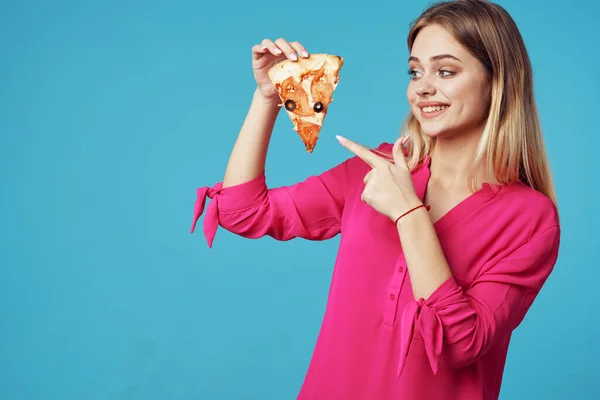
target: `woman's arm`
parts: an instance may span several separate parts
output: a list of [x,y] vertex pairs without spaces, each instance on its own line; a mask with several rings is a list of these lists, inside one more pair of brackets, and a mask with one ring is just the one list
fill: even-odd
[[397,222],[397,227],[407,265],[409,270],[414,299],[426,299],[439,287],[452,276],[451,271],[444,255],[432,222],[425,208],[420,208],[405,216]]
[[364,178],[365,187],[361,195],[362,200],[396,223],[415,299],[402,311],[399,374],[404,366],[414,331],[418,331],[421,335],[433,372],[437,373],[438,363],[457,368],[473,363],[486,353],[496,342],[498,335],[504,334],[515,328],[525,315],[542,286],[552,271],[557,260],[560,241],[560,231],[556,210],[549,199],[533,196],[527,201],[535,215],[529,213],[530,232],[528,241],[521,244],[500,260],[496,259],[486,261],[474,282],[467,288],[461,288],[453,277],[433,224],[415,191],[412,178],[402,151],[403,139],[397,140],[392,151],[393,163],[386,159],[347,139],[340,137],[339,142],[372,167]]
[[[455,368],[461,368],[474,362],[484,355],[496,343],[496,338],[515,329],[524,317],[553,269],[557,260],[560,241],[560,228],[556,225],[545,227],[541,225],[531,239],[500,260],[491,260],[483,266],[480,274],[469,288],[462,288],[451,275],[447,276],[444,266],[438,269],[437,265],[447,265],[444,257],[438,255],[436,249],[440,246],[429,238],[418,236],[429,230],[423,228],[432,222],[415,218],[400,227],[406,260],[411,280],[417,278],[420,291],[427,297],[419,297],[407,307],[401,318],[403,335],[399,373],[404,365],[414,330],[418,331],[423,339],[433,372],[437,373],[438,363]],[[432,288],[442,280],[444,275],[449,277],[431,292]]]
[[253,68],[257,86],[248,112],[230,156],[223,181],[211,187],[198,187],[191,232],[193,232],[198,218],[202,215],[207,197],[211,199],[204,222],[204,231],[210,247],[219,225],[243,237],[257,238],[267,235],[279,240],[288,240],[298,237],[314,240],[328,239],[340,232],[341,218],[345,195],[344,190],[349,161],[344,162],[317,176],[313,176],[293,185],[269,189],[266,184],[265,165],[267,151],[275,121],[280,110],[280,98],[268,75],[268,69],[285,58],[292,60],[296,57],[309,57],[305,49],[297,42],[287,43],[283,38],[272,42],[267,39],[252,48]]
[[265,98],[258,88],[254,93],[251,105],[234,146],[229,159],[224,178],[222,188],[243,184],[256,178],[264,171],[267,151],[275,121],[280,110],[278,98]]

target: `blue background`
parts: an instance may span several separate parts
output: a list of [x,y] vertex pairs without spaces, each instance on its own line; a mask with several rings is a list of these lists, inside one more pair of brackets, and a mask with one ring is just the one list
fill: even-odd
[[[263,2],[264,6],[242,1],[174,1],[40,2],[0,3],[0,169],[1,173],[0,302],[0,400],[201,399],[295,399],[306,370],[323,314],[338,238],[322,243],[243,239],[220,229],[213,250],[208,249],[200,228],[194,236],[189,234],[196,188],[220,181],[254,89],[250,60],[250,47],[266,37],[301,41],[311,52],[331,52],[346,59],[334,105],[314,154],[307,154],[284,114],[277,121],[267,164],[269,185],[290,184],[334,166],[350,155],[333,138],[338,133],[371,146],[394,139],[408,109],[404,92],[408,82],[405,39],[409,23],[426,7],[427,2],[370,1],[355,4]],[[592,399],[599,370],[599,251],[596,177],[599,173],[597,116],[599,107],[598,3],[501,1],[520,26],[533,61],[538,102],[561,207],[563,240],[558,266],[511,343],[501,398],[507,399]]]

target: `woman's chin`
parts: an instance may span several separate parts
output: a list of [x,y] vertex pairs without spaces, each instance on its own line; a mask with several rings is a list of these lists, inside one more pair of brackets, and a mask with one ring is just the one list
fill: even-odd
[[455,126],[450,126],[446,124],[437,123],[439,124],[428,123],[426,122],[420,126],[421,132],[426,136],[432,139],[445,139],[454,138],[462,132],[465,130],[461,127]]
[[440,127],[425,127],[421,124],[421,130],[424,135],[432,139],[445,136],[445,130]]

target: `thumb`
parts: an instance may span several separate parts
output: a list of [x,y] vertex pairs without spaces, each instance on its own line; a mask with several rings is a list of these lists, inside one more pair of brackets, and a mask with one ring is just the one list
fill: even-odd
[[406,158],[405,160],[406,152],[405,145],[411,137],[408,136],[400,136],[394,144],[392,152],[393,154],[394,164],[399,165],[406,165]]

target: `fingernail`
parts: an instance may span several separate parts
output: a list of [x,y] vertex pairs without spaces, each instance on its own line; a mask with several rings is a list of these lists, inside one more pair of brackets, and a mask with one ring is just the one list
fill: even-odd
[[307,51],[302,51],[301,53],[302,57],[307,58],[310,56],[308,54]]
[[335,135],[336,139],[340,142],[342,143],[343,142],[346,140],[345,138],[339,135]]
[[279,48],[275,48],[277,49],[274,49],[274,53],[277,54],[281,54],[282,52]]
[[264,51],[268,48],[264,46],[260,48],[260,51]]
[[295,55],[297,54],[290,53],[289,56],[289,58],[295,61],[299,58]]

